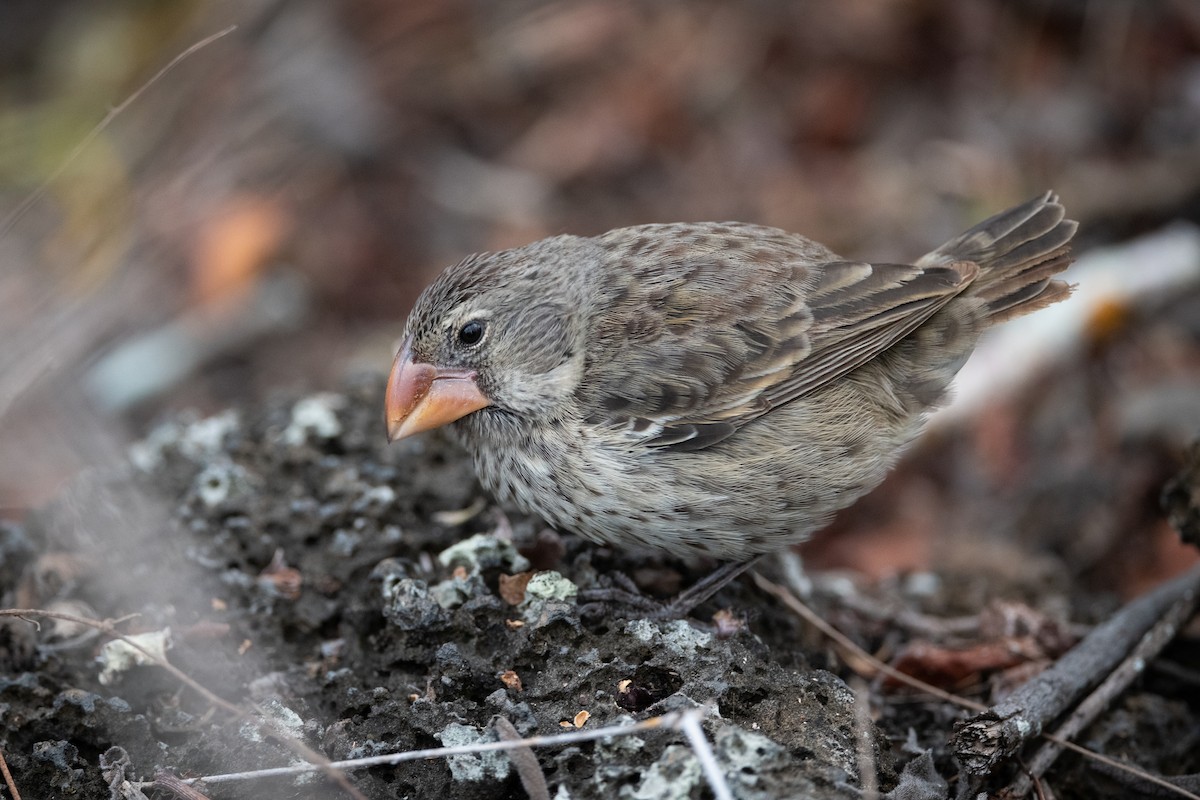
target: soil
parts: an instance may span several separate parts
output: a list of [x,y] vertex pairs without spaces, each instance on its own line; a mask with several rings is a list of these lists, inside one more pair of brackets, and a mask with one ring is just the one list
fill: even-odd
[[[22,529],[7,527],[5,546],[41,585],[74,584],[70,596],[102,616],[137,612],[130,631],[169,631],[170,662],[231,701],[259,706],[278,725],[333,760],[491,739],[491,719],[503,714],[523,736],[618,724],[678,709],[707,706],[707,731],[743,797],[855,797],[858,769],[853,693],[833,673],[812,669],[802,651],[787,646],[776,656],[755,628],[772,629],[776,645],[799,638],[794,621],[762,617],[718,631],[711,625],[581,615],[573,597],[534,597],[535,583],[516,606],[501,598],[500,579],[532,568],[515,546],[585,586],[612,569],[634,570],[634,560],[540,530],[537,523],[487,508],[459,524],[433,520],[476,504],[481,495],[464,456],[437,437],[387,447],[380,433],[381,378],[373,377],[336,393],[270,403],[263,408],[165,424],[131,450],[131,463],[84,475]],[[5,753],[25,792],[107,798],[99,755],[118,745],[133,763],[129,777],[149,778],[160,768],[191,776],[287,765],[296,755],[243,720],[232,719],[155,666],[135,666],[102,683],[95,639],[49,627],[39,634],[25,621],[8,623],[0,694],[10,726]],[[701,796],[703,781],[680,733],[664,731],[540,751],[546,781],[574,798]],[[367,797],[525,797],[507,756],[487,754],[375,768],[353,776]],[[322,778],[298,782],[259,781],[246,788],[213,790],[213,797],[323,797],[331,788]],[[894,781],[887,739],[874,731],[871,746],[886,782]]]

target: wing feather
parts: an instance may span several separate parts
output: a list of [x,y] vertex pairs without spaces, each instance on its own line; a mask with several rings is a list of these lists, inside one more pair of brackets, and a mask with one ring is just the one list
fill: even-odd
[[643,226],[605,234],[607,250],[616,263],[603,272],[608,282],[599,289],[604,300],[590,327],[593,345],[578,398],[588,423],[626,430],[632,440],[668,449],[698,450],[734,435],[741,426],[772,409],[842,377],[902,339],[963,290],[979,271],[971,261],[918,266],[844,261],[814,242],[779,230],[739,224]]

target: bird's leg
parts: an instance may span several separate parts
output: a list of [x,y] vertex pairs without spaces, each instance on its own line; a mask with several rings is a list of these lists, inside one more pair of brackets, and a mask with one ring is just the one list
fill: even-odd
[[661,602],[644,594],[628,576],[621,572],[614,572],[609,576],[616,586],[599,587],[581,590],[578,596],[581,617],[593,614],[603,615],[615,613],[637,617],[657,617],[664,607]]
[[682,618],[711,597],[757,562],[758,556],[747,561],[725,563],[668,602],[662,603],[646,596],[626,576],[618,574],[613,577],[622,586],[585,590],[579,597],[588,606],[616,606],[618,610],[633,613],[650,619],[673,619]]
[[680,593],[662,608],[662,613],[658,618],[667,619],[681,618],[706,601],[760,560],[757,556],[745,561],[724,563],[708,575]]

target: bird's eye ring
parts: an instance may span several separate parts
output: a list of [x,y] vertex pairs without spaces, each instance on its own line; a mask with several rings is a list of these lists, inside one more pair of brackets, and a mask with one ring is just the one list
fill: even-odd
[[458,339],[461,344],[471,346],[478,344],[483,338],[485,330],[485,322],[478,320],[470,320],[464,324],[458,333]]

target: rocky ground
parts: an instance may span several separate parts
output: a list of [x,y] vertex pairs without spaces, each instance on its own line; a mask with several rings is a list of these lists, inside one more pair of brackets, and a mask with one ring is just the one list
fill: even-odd
[[[491,720],[502,714],[522,736],[617,724],[673,710],[706,706],[707,730],[742,797],[854,796],[858,767],[853,694],[836,675],[810,667],[794,622],[769,620],[745,589],[737,606],[756,619],[724,626],[611,618],[601,612],[584,621],[572,594],[617,567],[632,570],[633,560],[551,533],[485,505],[463,455],[436,438],[387,447],[380,434],[381,381],[372,378],[347,390],[161,426],[132,450],[131,464],[81,477],[58,502],[31,520],[27,531],[8,527],[5,548],[25,565],[25,581],[57,608],[84,602],[99,617],[137,611],[128,631],[169,631],[170,662],[234,702],[255,704],[302,742],[335,759],[490,739]],[[85,797],[108,796],[97,756],[115,744],[130,754],[133,775],[148,777],[163,767],[191,776],[288,764],[295,754],[242,720],[232,720],[155,666],[137,666],[105,679],[94,638],[14,620],[7,628],[2,696],[10,724],[7,757],[22,786]],[[662,731],[590,745],[546,749],[540,755],[547,782],[564,797],[698,797],[703,780],[680,734]],[[441,759],[355,774],[357,786],[369,797],[524,797],[506,755]],[[319,779],[298,787],[267,781],[214,796],[326,796],[330,786]],[[873,731],[870,746],[887,782],[894,781],[894,759],[883,735]],[[507,587],[509,577],[532,571],[528,586]],[[765,622],[779,651],[754,631]]]

